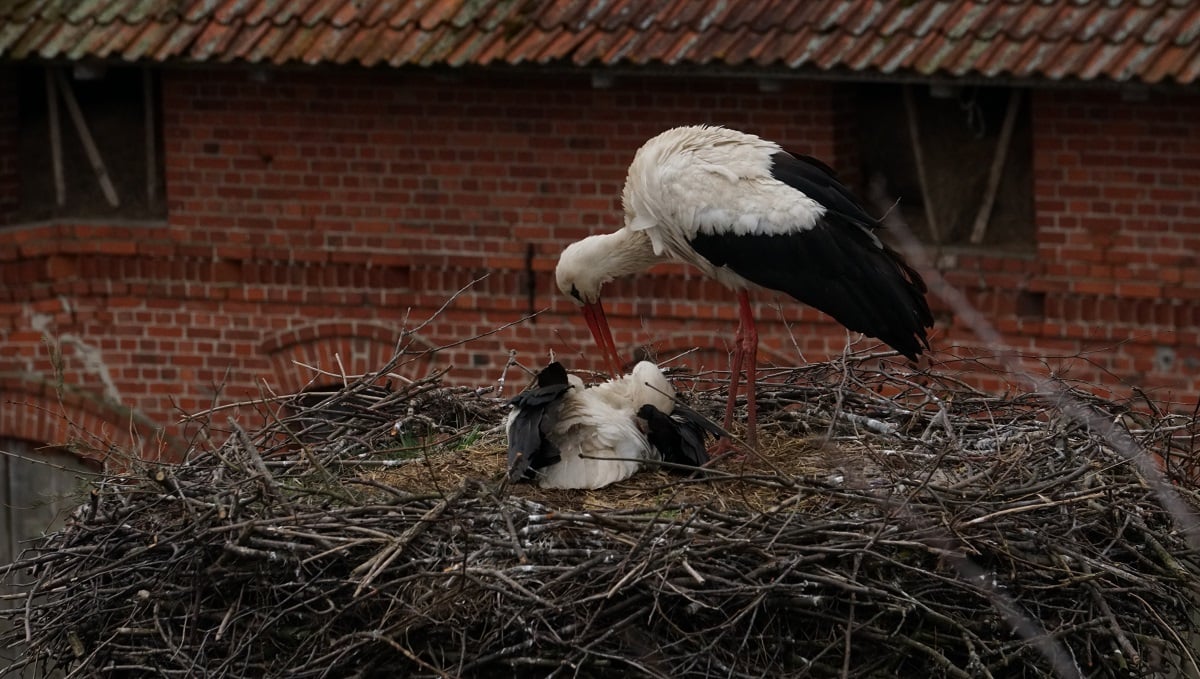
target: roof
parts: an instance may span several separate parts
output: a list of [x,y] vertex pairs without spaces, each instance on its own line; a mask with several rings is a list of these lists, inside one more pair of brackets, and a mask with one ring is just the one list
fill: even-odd
[[941,77],[1192,83],[1200,73],[1200,4],[1189,0],[807,0],[803,2],[758,0],[297,0],[18,0],[0,3],[0,58],[74,60],[94,58],[156,63],[353,64],[366,66],[565,65],[582,67],[685,66]]

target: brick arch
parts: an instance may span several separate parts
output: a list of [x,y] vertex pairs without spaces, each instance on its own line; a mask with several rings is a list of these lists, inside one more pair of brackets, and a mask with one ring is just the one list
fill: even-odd
[[0,376],[0,437],[19,439],[62,448],[89,460],[107,464],[110,454],[134,454],[142,459],[167,460],[179,459],[181,452],[178,446],[157,436],[158,426],[125,407],[114,404],[91,392],[84,390],[60,389],[50,382],[30,376]]
[[[312,367],[335,374],[344,370],[347,377],[376,372],[385,366],[395,355],[400,336],[399,327],[364,321],[329,320],[316,322],[275,334],[262,342],[261,350],[269,359],[275,381],[272,386],[282,393],[296,393],[313,383],[329,383],[335,379],[315,372]],[[406,356],[393,372],[409,378],[423,377],[429,373],[436,356],[436,346],[422,337],[413,335],[407,345]]]

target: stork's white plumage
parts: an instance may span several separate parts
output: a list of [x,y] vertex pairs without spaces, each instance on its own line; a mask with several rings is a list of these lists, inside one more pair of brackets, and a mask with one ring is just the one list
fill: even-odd
[[832,316],[849,329],[879,338],[912,360],[929,346],[925,329],[932,326],[932,315],[925,298],[926,286],[918,273],[874,234],[881,225],[836,178],[832,170],[816,159],[786,152],[777,144],[736,130],[710,126],[675,127],[649,140],[638,150],[628,170],[623,197],[625,227],[613,233],[593,236],[569,245],[560,256],[555,276],[560,290],[581,304],[587,323],[613,374],[619,373],[620,359],[600,302],[602,286],[617,277],[640,272],[657,263],[674,260],[690,264],[738,293],[740,319],[731,365],[731,382],[724,427],[730,428],[743,364],[747,374],[748,442],[756,446],[755,372],[758,337],[747,292],[756,286],[781,291]]
[[539,374],[537,388],[515,397],[506,427],[509,443],[509,475],[513,480],[534,479],[544,488],[596,489],[628,478],[638,471],[644,460],[662,460],[666,455],[669,461],[697,464],[705,460],[689,459],[689,453],[683,452],[684,459],[671,459],[673,450],[661,451],[651,444],[644,430],[649,425],[638,417],[638,411],[650,405],[654,412],[673,413],[675,391],[660,369],[652,363],[644,361],[637,364],[629,375],[587,388],[577,376],[567,374],[560,364],[554,362]]

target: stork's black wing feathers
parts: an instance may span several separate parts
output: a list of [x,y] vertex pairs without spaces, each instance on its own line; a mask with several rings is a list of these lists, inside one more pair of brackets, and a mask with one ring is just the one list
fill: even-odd
[[700,466],[707,463],[709,459],[707,452],[707,436],[711,436],[715,439],[719,439],[725,434],[721,428],[696,411],[682,404],[676,403],[670,418],[678,424],[682,443],[680,462],[696,466]]
[[801,191],[830,210],[838,213],[848,220],[865,228],[872,229],[879,228],[880,224],[877,219],[870,215],[855,195],[837,179],[835,171],[823,162],[813,157],[780,151],[772,155],[771,173],[774,178]]
[[722,430],[698,412],[680,404],[676,404],[672,414],[668,415],[651,404],[645,404],[639,410],[637,415],[648,422],[647,438],[663,457],[664,461],[673,463],[699,467],[708,462],[706,446],[706,436],[721,437]]
[[758,285],[787,293],[802,302],[826,313],[851,330],[880,339],[912,360],[929,346],[926,331],[934,322],[925,295],[927,288],[921,276],[896,252],[878,240],[872,232],[879,228],[879,222],[869,215],[853,195],[818,161],[781,152],[773,154],[771,175],[825,206],[825,214],[814,226],[787,233],[768,234],[700,233],[690,241],[693,248],[716,266],[725,266]]
[[673,418],[687,423],[702,433],[706,433],[710,435],[714,438],[720,438],[726,434],[719,425],[713,422],[697,411],[681,403],[676,402],[673,407],[673,411],[671,415]]
[[561,458],[559,448],[546,437],[553,424],[548,414],[551,405],[558,401],[570,387],[565,368],[555,361],[540,372],[537,378],[537,387],[516,396],[510,402],[516,413],[508,427],[508,472],[510,480],[515,481],[532,478],[534,471],[558,462]]
[[537,376],[536,381],[539,388],[546,388],[565,385],[569,384],[567,372],[560,362],[555,361],[548,365]]

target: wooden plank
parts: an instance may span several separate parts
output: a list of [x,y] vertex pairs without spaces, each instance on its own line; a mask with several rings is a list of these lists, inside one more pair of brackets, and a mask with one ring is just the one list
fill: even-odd
[[157,174],[154,94],[153,89],[153,76],[150,68],[143,68],[143,96],[146,174],[146,192],[148,207],[154,205],[157,197]]
[[974,246],[983,242],[1003,174],[1003,170],[1011,143],[1014,127],[1022,96],[1022,91],[1015,89],[1011,89],[1005,116],[998,138],[983,198],[973,226],[969,241]]
[[62,154],[61,128],[56,81],[53,74],[53,67],[47,65],[44,70],[48,110],[48,122],[51,152],[52,169],[55,189],[56,203],[60,208],[65,205],[65,187],[64,166]]
[[120,202],[106,166],[100,154],[69,83],[61,71],[55,71],[61,95],[83,144],[90,163],[105,196],[111,206],[118,207]]
[[940,245],[942,241],[936,214],[936,207],[933,202],[929,186],[922,147],[915,103],[912,91],[913,86],[905,84],[903,90],[910,138],[925,210],[926,220],[931,238],[935,245]]

